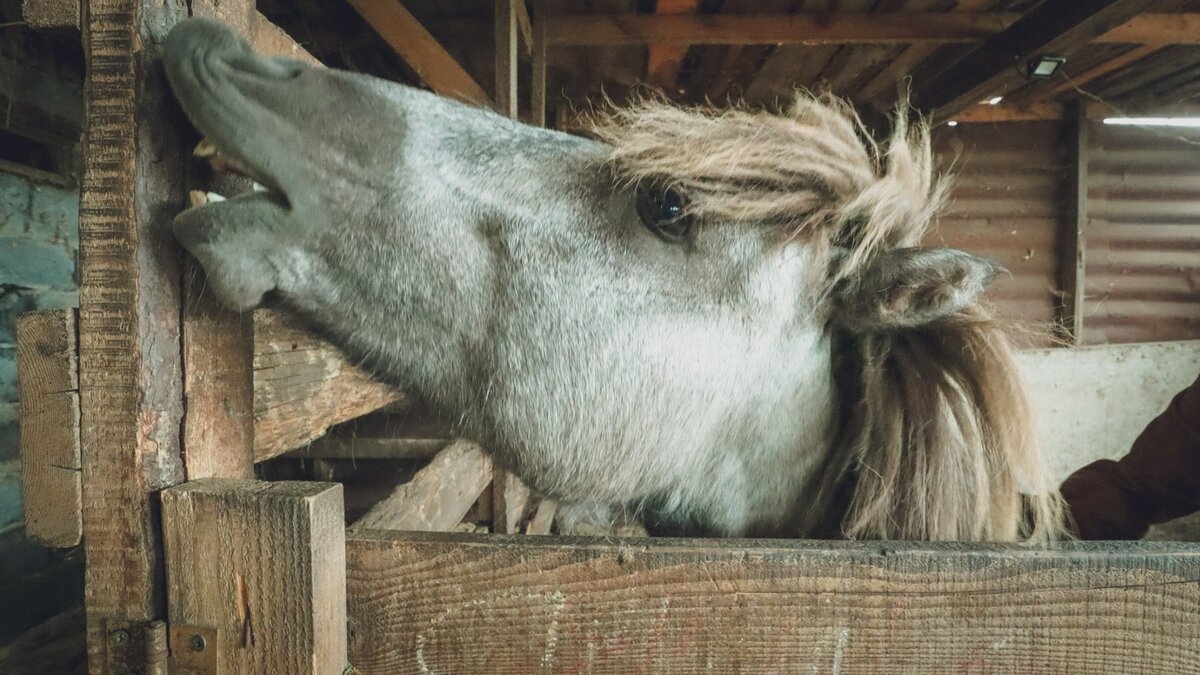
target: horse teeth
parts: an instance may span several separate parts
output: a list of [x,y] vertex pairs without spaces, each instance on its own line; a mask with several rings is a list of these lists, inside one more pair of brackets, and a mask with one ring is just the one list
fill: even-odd
[[190,204],[193,208],[203,206],[210,203],[217,203],[226,201],[225,197],[217,193],[197,190],[193,190],[189,192],[189,200]]

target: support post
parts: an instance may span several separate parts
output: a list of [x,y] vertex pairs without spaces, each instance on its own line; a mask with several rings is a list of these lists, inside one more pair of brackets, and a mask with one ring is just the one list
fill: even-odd
[[513,119],[517,119],[519,114],[518,83],[518,27],[516,3],[524,0],[495,0],[495,44],[496,50],[495,73],[495,101],[500,112]]
[[172,655],[206,652],[219,673],[272,673],[342,675],[346,666],[345,527],[341,484],[306,482],[269,482],[227,479],[203,479],[163,491],[163,517]]
[[533,18],[531,96],[531,124],[540,127],[545,127],[547,118],[547,57],[546,34],[546,9],[544,0],[535,0],[534,9],[535,14]]
[[1081,344],[1083,340],[1083,323],[1085,290],[1086,246],[1088,219],[1088,130],[1087,107],[1084,101],[1075,101],[1070,107],[1066,116],[1069,171],[1067,181],[1067,212],[1060,226],[1058,273],[1060,296],[1058,322],[1064,338],[1073,344]]

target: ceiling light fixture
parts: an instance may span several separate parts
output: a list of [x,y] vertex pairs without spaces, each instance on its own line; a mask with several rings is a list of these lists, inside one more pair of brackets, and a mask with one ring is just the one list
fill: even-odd
[[1030,60],[1027,65],[1026,78],[1047,78],[1053,76],[1061,67],[1066,61],[1065,57],[1044,55]]
[[1103,120],[1103,124],[1112,125],[1141,126],[1184,127],[1200,127],[1200,117],[1110,117]]

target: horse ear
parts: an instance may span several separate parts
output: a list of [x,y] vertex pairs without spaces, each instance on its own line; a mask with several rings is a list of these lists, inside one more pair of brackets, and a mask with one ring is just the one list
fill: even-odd
[[854,331],[869,332],[915,327],[937,320],[960,310],[975,302],[991,280],[1005,269],[996,263],[958,250],[942,248],[902,248],[879,254],[855,277],[848,280],[836,292],[837,309],[833,317],[835,322]]

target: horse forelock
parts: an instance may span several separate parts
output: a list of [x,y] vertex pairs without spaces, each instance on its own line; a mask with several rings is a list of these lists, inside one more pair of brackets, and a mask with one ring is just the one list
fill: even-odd
[[612,146],[607,160],[622,183],[648,183],[678,189],[686,198],[686,211],[700,222],[731,223],[772,227],[783,234],[782,240],[798,238],[813,242],[821,252],[836,247],[843,253],[830,268],[829,283],[848,276],[882,249],[917,245],[945,201],[949,182],[934,172],[928,124],[922,119],[911,120],[905,101],[898,106],[889,138],[881,147],[871,137],[849,103],[830,95],[816,96],[799,91],[787,113],[706,107],[683,108],[656,99],[643,99],[625,107],[611,107],[591,119],[591,132]]
[[[1063,536],[1060,501],[1045,472],[1031,414],[1006,329],[982,305],[974,304],[928,325],[899,330],[835,336],[835,379],[842,415],[836,437],[811,483],[812,505],[797,531],[807,536],[937,540],[1046,540]],[[828,259],[822,292],[853,275],[886,249],[917,246],[946,200],[950,181],[935,174],[928,124],[922,118],[910,119],[905,101],[898,106],[889,138],[881,145],[874,142],[849,104],[834,97],[798,94],[788,114],[707,108],[681,108],[653,99],[605,112],[591,120],[594,134],[611,145],[609,162],[620,181],[670,186],[684,193],[688,212],[700,221],[778,227],[787,239],[802,238]]]

